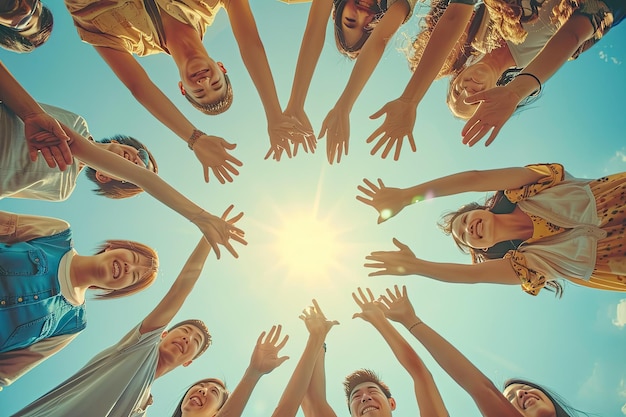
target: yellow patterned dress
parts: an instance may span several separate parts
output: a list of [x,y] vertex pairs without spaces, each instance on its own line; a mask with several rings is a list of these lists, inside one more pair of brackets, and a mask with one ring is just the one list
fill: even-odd
[[[626,173],[620,173],[589,181],[589,186],[595,199],[597,215],[600,220],[599,227],[607,233],[605,238],[598,240],[595,268],[588,282],[582,279],[569,279],[577,284],[592,288],[617,291],[626,291]],[[535,195],[546,189],[558,184],[565,179],[565,172],[562,166],[558,164],[532,165],[526,167],[544,175],[538,182],[513,190],[505,190],[505,195],[512,203],[517,203]],[[520,279],[524,291],[535,296],[543,287],[547,280],[555,279],[560,277],[546,277],[540,271],[536,271],[528,267],[524,254],[519,251],[510,251],[505,255],[505,259],[510,259],[513,268]],[[534,225],[533,236],[523,244],[529,245],[542,239],[569,230],[553,224],[538,216],[527,212]]]

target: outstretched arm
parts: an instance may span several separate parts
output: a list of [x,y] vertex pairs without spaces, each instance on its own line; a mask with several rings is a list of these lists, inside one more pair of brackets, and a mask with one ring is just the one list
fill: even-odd
[[363,265],[366,267],[379,269],[368,274],[369,276],[392,275],[422,275],[440,281],[454,283],[488,283],[514,285],[521,283],[508,259],[496,259],[474,264],[460,264],[431,262],[416,258],[412,251],[408,247],[394,238],[393,242],[399,250],[395,251],[380,251],[372,252],[366,259],[373,262]]
[[[309,13],[299,53],[290,96],[289,101],[285,110],[284,114],[294,117],[304,124],[307,129],[312,141],[308,144],[312,151],[316,148],[316,139],[310,122],[304,110],[305,103],[311,81],[325,41],[326,27],[331,11],[333,2],[330,0],[313,0]],[[294,155],[297,150],[297,145],[294,149]],[[304,147],[305,151],[308,149]]]
[[347,84],[336,104],[323,121],[319,137],[327,136],[327,160],[332,164],[335,160],[339,163],[343,154],[347,155],[350,131],[349,120],[349,115],[355,102],[380,60],[387,44],[401,25],[409,12],[409,4],[405,1],[397,1],[389,8],[373,30],[370,36],[365,43],[357,59]]
[[326,394],[325,357],[326,351],[325,343],[319,350],[307,389],[302,401],[301,407],[305,417],[336,417],[336,414],[327,401]]
[[[185,142],[189,141],[197,130],[194,126],[150,79],[148,75],[142,67],[130,53],[106,47],[94,47],[109,66],[137,100],[154,116]],[[209,182],[209,167],[221,183],[233,181],[230,174],[239,175],[236,166],[242,166],[241,162],[227,152],[234,149],[236,145],[227,142],[222,138],[200,134],[191,145],[196,156],[203,165],[205,181]]]
[[381,297],[384,314],[390,320],[397,321],[406,327],[424,346],[438,363],[460,386],[464,388],[473,399],[485,417],[505,416],[510,417],[522,417],[519,413],[498,390],[491,381],[460,352],[446,340],[420,320],[415,314],[407,295],[404,285],[401,293],[396,285],[394,292],[387,290],[387,295]]
[[498,87],[476,94],[465,99],[466,103],[476,103],[481,102],[472,118],[467,122],[462,131],[463,143],[472,146],[482,139],[487,133],[492,132],[485,143],[486,147],[495,139],[503,125],[507,122],[521,101],[535,91],[553,75],[576,51],[582,44],[593,36],[593,27],[588,17],[580,14],[574,14],[558,30],[539,53],[522,72],[534,75],[541,82],[539,83],[531,76],[518,76],[510,83],[503,87]]
[[318,355],[326,337],[331,328],[339,322],[335,321],[330,321],[326,319],[317,302],[313,299],[313,306],[305,309],[300,317],[304,321],[309,333],[309,337],[304,351],[272,416],[273,417],[288,417],[295,416],[307,390],[310,383],[313,371]]
[[395,145],[394,161],[399,159],[404,137],[408,137],[411,148],[415,153],[416,149],[413,134],[417,107],[441,69],[447,57],[456,45],[472,16],[473,6],[460,3],[451,3],[446,9],[434,28],[418,64],[405,89],[399,98],[388,103],[370,117],[374,120],[385,114],[385,121],[367,140],[368,144],[378,139],[371,152],[373,156],[384,146],[381,158],[386,158]]
[[104,150],[65,126],[66,131],[71,138],[70,146],[76,157],[94,169],[103,171],[136,184],[157,199],[197,225],[203,233],[219,259],[220,251],[218,244],[223,245],[233,256],[239,257],[229,241],[231,238],[243,244],[247,244],[243,238],[244,232],[233,225],[205,211],[187,198],[150,170],[140,167],[114,153]]
[[[178,276],[167,293],[151,313],[149,313],[140,326],[140,333],[144,334],[167,325],[177,313],[182,306],[187,297],[191,292],[201,273],[211,248],[204,237],[202,237],[180,272]],[[230,223],[235,223],[240,218],[242,213],[226,221]],[[232,208],[232,206],[227,209],[222,218],[226,220]]]
[[[49,167],[53,168],[58,165],[60,170],[65,170],[73,161],[71,152],[67,144],[69,138],[63,130],[57,120],[46,113],[41,107],[19,83],[0,61],[0,101],[14,112],[24,123],[25,137],[28,142],[30,157],[33,162],[38,158],[38,150],[40,150]],[[48,144],[39,140],[30,141],[36,137],[45,139],[51,135],[56,143]]]
[[438,416],[447,417],[448,413],[435,383],[432,375],[423,362],[409,344],[387,320],[383,312],[385,307],[375,300],[371,290],[367,288],[367,296],[360,287],[357,294],[353,292],[352,297],[362,311],[354,314],[353,318],[361,318],[374,326],[383,337],[400,363],[407,371],[413,380],[415,396],[420,410],[420,415],[427,416]]
[[380,178],[377,185],[364,178],[365,187],[360,185],[356,188],[366,196],[357,196],[358,200],[375,208],[379,212],[378,224],[394,216],[407,206],[422,200],[468,192],[484,192],[518,188],[535,182],[542,178],[542,175],[530,169],[522,167],[513,167],[492,170],[472,171],[466,171],[442,177],[404,189],[386,187]]
[[278,357],[278,353],[286,345],[288,338],[286,334],[282,341],[280,340],[282,325],[272,327],[267,336],[265,331],[261,333],[258,339],[251,358],[249,366],[246,370],[241,380],[224,405],[216,415],[215,417],[239,417],[241,416],[253,390],[262,376],[272,371],[289,358],[286,356]]
[[279,160],[284,150],[288,157],[292,156],[289,140],[294,140],[302,130],[297,120],[287,116],[283,115],[277,95],[273,78],[264,47],[258,33],[257,27],[248,0],[224,0],[223,2],[228,14],[232,30],[238,45],[244,63],[258,92],[266,114],[271,146],[266,158],[272,155],[274,159]]

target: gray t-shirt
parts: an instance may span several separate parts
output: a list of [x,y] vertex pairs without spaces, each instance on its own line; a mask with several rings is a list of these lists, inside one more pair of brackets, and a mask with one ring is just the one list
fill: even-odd
[[154,379],[158,358],[158,346],[164,327],[142,335],[139,331],[140,323],[116,344],[98,354],[73,376],[14,415],[14,417],[83,417],[87,416],[108,417],[134,417],[144,415],[151,385]]
[[[35,163],[30,160],[24,130],[24,124],[20,118],[2,103],[0,103],[0,199],[7,197],[55,201],[66,200],[74,190],[77,178],[81,169],[80,162],[76,159],[65,171],[61,171],[57,168],[50,168],[40,154]],[[71,112],[52,106],[41,104],[42,108],[53,117],[74,130],[86,139],[90,136],[85,119]]]

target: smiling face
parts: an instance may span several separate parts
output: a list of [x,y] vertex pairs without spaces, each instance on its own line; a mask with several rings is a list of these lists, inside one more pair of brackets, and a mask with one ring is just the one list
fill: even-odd
[[527,417],[552,417],[556,416],[555,406],[544,392],[529,385],[519,383],[515,383],[506,387],[503,394],[521,414]]
[[0,24],[12,28],[17,31],[28,31],[29,28],[37,26],[37,22],[42,10],[42,3],[38,0],[16,0],[5,2],[7,4],[0,5]]
[[188,60],[185,66],[179,70],[181,79],[179,83],[179,87],[182,93],[187,95],[194,101],[202,105],[212,104],[220,101],[228,93],[228,86],[225,75],[226,70],[223,66],[207,56],[200,55]]
[[376,384],[372,382],[365,382],[355,386],[351,392],[349,398],[349,407],[352,417],[357,417],[366,415],[372,417],[391,417],[392,413],[396,406],[394,398],[387,398],[380,387]]
[[163,331],[162,339],[159,345],[159,362],[166,364],[172,368],[181,365],[188,366],[200,351],[205,344],[205,335],[198,327],[189,324],[185,324],[172,329],[169,331]]
[[451,83],[448,98],[448,105],[453,114],[464,119],[469,119],[475,112],[478,104],[467,104],[463,101],[468,97],[475,94],[495,87],[499,74],[496,74],[492,67],[481,61],[479,61],[465,68]]
[[94,257],[97,264],[97,272],[99,280],[99,288],[113,290],[117,290],[129,287],[140,282],[150,276],[154,271],[152,260],[144,255],[129,249],[115,248],[117,249],[108,249]]
[[488,210],[479,209],[466,212],[459,215],[452,221],[451,228],[451,233],[456,240],[474,249],[485,249],[489,248],[498,242],[495,237],[495,225],[496,215]]
[[[148,152],[143,149],[137,149],[133,146],[121,144],[117,140],[113,140],[109,143],[101,144],[106,150],[124,158],[142,168],[146,168],[156,173],[158,170],[150,158]],[[107,182],[112,180],[120,182],[122,179],[102,171],[96,171],[96,177],[99,182]]]
[[203,380],[195,384],[186,393],[181,403],[180,408],[183,417],[213,417],[222,407],[227,397],[227,393],[222,382],[218,383],[217,380]]
[[338,29],[342,34],[344,42],[344,47],[351,48],[358,44],[364,36],[368,36],[369,29],[368,27],[373,20],[376,14],[373,10],[378,7],[376,2],[372,0],[346,0],[342,7],[338,9],[338,14],[335,18],[335,23]]

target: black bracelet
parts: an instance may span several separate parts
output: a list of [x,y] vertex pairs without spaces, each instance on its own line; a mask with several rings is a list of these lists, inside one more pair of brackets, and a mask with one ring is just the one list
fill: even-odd
[[518,73],[516,77],[519,76],[528,76],[534,78],[537,82],[539,86],[539,88],[530,94],[529,97],[535,97],[541,92],[542,88],[542,84],[538,77],[533,74],[524,72],[520,72],[522,73]]
[[324,341],[323,346],[324,351],[326,354],[327,348],[326,344]]

